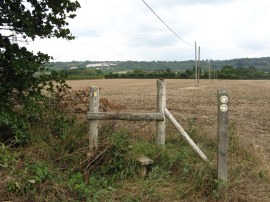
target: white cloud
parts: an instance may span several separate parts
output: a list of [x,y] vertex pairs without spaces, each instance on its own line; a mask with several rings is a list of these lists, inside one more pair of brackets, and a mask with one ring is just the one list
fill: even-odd
[[[28,46],[35,51],[40,50],[48,53],[56,58],[56,60],[66,61],[73,60],[185,60],[194,59],[194,47],[193,47],[178,39],[144,4],[141,0],[80,0],[82,8],[78,10],[76,19],[70,21],[70,29],[78,38],[70,43],[63,40],[37,40]],[[258,57],[269,56],[270,29],[267,22],[270,18],[270,5],[268,0],[262,0],[258,1],[250,0],[208,0],[204,1],[198,0],[145,0],[155,11],[179,36],[192,45],[197,41],[198,46],[201,46],[201,54],[203,59],[225,59],[245,57]]]

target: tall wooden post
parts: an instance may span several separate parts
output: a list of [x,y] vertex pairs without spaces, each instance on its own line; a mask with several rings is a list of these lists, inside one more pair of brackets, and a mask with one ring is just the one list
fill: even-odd
[[213,66],[212,70],[213,68],[213,79],[216,80],[216,68],[213,64],[212,66]]
[[[98,120],[89,120],[89,129],[88,133],[89,141],[89,148],[91,151],[99,149],[98,148]],[[89,108],[89,112],[98,112],[99,110],[99,88],[94,86],[92,87],[90,87],[90,98],[89,96],[90,101]]]
[[226,89],[219,89],[218,92],[218,151],[217,158],[218,156],[217,162],[218,176],[218,180],[221,180],[226,183],[227,182],[228,174],[228,167],[227,163],[228,151],[228,94]]
[[209,64],[208,68],[209,82],[211,81],[211,63],[210,65],[211,61],[209,60],[208,59]]
[[[164,111],[166,107],[166,93],[165,80],[161,79],[159,80],[157,80],[157,109],[159,113],[163,113],[165,118],[165,116]],[[160,145],[165,145],[165,133],[166,127],[165,123],[165,119],[164,117],[164,121],[157,121],[157,144]]]
[[197,70],[198,70],[197,67],[197,44],[195,40],[195,87],[197,87],[197,75],[198,77]]
[[200,62],[200,47],[199,45],[198,54],[198,65],[197,70],[198,68],[197,75],[197,86],[199,86],[200,74],[201,65]]

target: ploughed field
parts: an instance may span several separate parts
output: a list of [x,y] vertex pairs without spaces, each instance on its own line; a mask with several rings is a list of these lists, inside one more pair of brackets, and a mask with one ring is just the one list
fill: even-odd
[[[254,151],[258,156],[262,156],[266,164],[270,163],[270,80],[218,80],[209,82],[208,80],[200,80],[199,87],[195,87],[195,80],[166,79],[167,107],[184,129],[190,128],[192,124],[196,126],[200,133],[210,138],[215,138],[217,131],[217,88],[223,88],[227,89],[229,97],[229,119],[230,131],[240,137],[241,144],[249,149]],[[156,80],[152,79],[104,79],[100,80],[71,80],[66,82],[72,87],[72,90],[77,90],[86,92],[90,86],[96,86],[100,88],[100,98],[105,98],[106,102],[111,106],[107,111],[144,112],[154,112],[157,110],[156,103],[157,98]],[[133,126],[135,124],[125,122],[124,126],[145,134],[154,133],[154,123],[138,123],[137,128]],[[177,132],[168,124],[167,132]],[[84,102],[85,108],[88,104]],[[80,111],[84,113],[85,109]]]

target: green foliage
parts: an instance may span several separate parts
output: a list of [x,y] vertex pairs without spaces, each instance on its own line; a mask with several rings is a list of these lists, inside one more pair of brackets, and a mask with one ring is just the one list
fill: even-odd
[[103,78],[103,72],[100,70],[93,69],[89,68],[82,68],[78,69],[64,70],[59,71],[63,74],[65,74],[67,79],[94,79]]
[[138,69],[132,70],[134,71],[129,71],[126,73],[110,73],[105,75],[105,78],[152,78],[180,78],[181,74],[176,74],[178,73],[174,72],[167,68],[166,70],[159,70],[149,71]]
[[[73,2],[69,0],[61,0],[56,3],[53,1],[30,1],[26,2],[21,0],[15,1],[5,0],[0,2],[0,75],[0,137],[2,142],[12,138],[17,143],[26,143],[29,139],[29,129],[31,125],[31,118],[39,116],[37,115],[45,110],[42,105],[45,98],[44,90],[51,94],[55,89],[60,90],[66,87],[61,75],[57,72],[48,70],[43,66],[52,58],[46,54],[39,52],[35,54],[29,51],[24,47],[20,47],[16,41],[11,39],[20,34],[26,40],[34,40],[36,37],[45,38],[57,37],[56,38],[74,39],[69,30],[66,26],[68,25],[67,19],[76,17],[74,13],[80,6],[77,1]],[[55,87],[53,81],[58,83]]]
[[76,192],[82,200],[83,199],[88,198],[90,197],[91,189],[90,189],[91,187],[85,183],[82,174],[79,172],[72,174],[70,178],[68,180],[68,185],[72,191]]
[[73,39],[74,38],[66,27],[68,23],[66,19],[75,17],[74,11],[81,6],[77,1],[73,2],[69,0],[60,0],[56,2],[52,1],[47,1],[43,0],[39,1],[28,1],[28,4],[21,0],[16,1],[4,0],[0,4],[1,21],[0,27],[7,27],[11,30],[21,34],[25,38],[29,37],[33,39],[37,36],[43,38],[48,37],[48,38],[52,37]]
[[50,178],[51,177],[50,173],[48,169],[45,164],[40,163],[37,163],[33,164],[28,164],[27,163],[26,168],[31,176],[33,177],[27,181],[33,184],[38,183],[44,182],[45,180]]
[[[236,132],[237,123],[231,122],[230,127],[230,182],[227,187],[229,195],[224,195],[220,190],[224,182],[216,180],[216,141],[199,136],[200,130],[197,119],[188,119],[188,130],[207,156],[210,163],[202,162],[186,142],[174,134],[167,134],[165,147],[159,146],[154,143],[141,140],[139,141],[126,131],[115,132],[108,134],[101,140],[99,150],[94,152],[91,157],[86,157],[85,153],[89,152],[87,139],[83,138],[87,131],[87,125],[80,123],[74,124],[70,131],[65,131],[65,135],[60,138],[56,138],[47,127],[39,129],[37,137],[23,150],[19,148],[10,148],[3,145],[0,148],[0,163],[6,167],[1,166],[0,185],[6,192],[0,191],[0,196],[3,200],[38,201],[105,201],[109,199],[116,201],[194,201],[198,200],[207,201],[213,201],[219,199],[237,200],[236,192],[242,191],[245,181],[250,183],[254,180],[269,185],[267,173],[261,168],[254,173],[255,161],[244,151],[240,149]],[[139,166],[135,159],[140,155],[144,155],[154,160],[148,176],[144,178],[139,177],[137,173]],[[54,120],[48,117],[49,122],[45,125],[52,125]]]
[[74,127],[75,117],[70,117],[65,115],[64,113],[60,112],[58,113],[54,113],[55,115],[56,116],[52,117],[51,123],[50,125],[51,133],[63,139],[68,135],[66,132],[68,130],[73,127]]
[[[77,79],[108,78],[168,78],[189,79],[193,79],[195,70],[194,67],[194,61],[190,60],[191,61],[175,61],[171,62],[161,61],[141,62],[135,61],[121,61],[107,62],[115,65],[101,69],[86,68],[88,64],[97,63],[93,61],[85,61],[77,62],[79,61],[65,62],[57,62],[46,64],[51,69],[55,69],[60,70],[66,74],[67,74],[69,79]],[[224,79],[269,79],[270,75],[270,56],[265,58],[249,58],[237,59],[222,61],[211,61],[212,70],[211,73],[211,77],[214,78],[214,69],[217,70],[217,77]],[[198,67],[201,79],[209,79],[208,70],[208,61],[201,61],[199,67]],[[67,70],[72,67],[78,67],[76,69]]]
[[111,180],[107,183],[112,183],[116,180],[126,178],[134,175],[136,168],[136,163],[131,153],[132,149],[131,151],[130,139],[128,138],[129,134],[127,132],[121,131],[120,132],[114,133],[113,132],[111,141],[112,145],[109,150],[108,153],[109,155],[104,163],[100,168],[101,172],[103,176],[111,176]]
[[213,198],[218,199],[220,199],[225,197],[224,195],[224,191],[222,191],[222,189],[224,190],[226,188],[227,184],[224,180],[220,179],[218,180],[213,181],[215,182],[214,184],[215,188],[212,193],[213,194]]
[[6,187],[9,192],[15,193],[20,196],[21,195],[31,193],[36,193],[38,188],[42,185],[41,184],[50,179],[51,179],[52,176],[47,167],[44,163],[42,163],[36,162],[38,163],[29,163],[24,165],[23,169],[18,170],[18,176],[17,180],[16,178],[11,179],[6,183]]
[[[112,72],[131,71],[137,70],[150,71],[150,72],[155,71],[170,69],[172,71],[179,71],[183,73],[187,70],[189,70],[194,73],[193,69],[195,63],[193,59],[188,61],[149,61],[151,62],[143,61],[105,61],[108,63],[112,63],[116,65],[110,66],[112,67],[101,69],[106,73]],[[226,60],[217,60],[211,61],[211,66],[220,71],[225,65],[231,66],[237,68],[243,68],[256,67],[257,71],[262,72],[270,72],[270,57],[263,57],[259,58],[245,58]],[[95,61],[73,61],[71,62],[53,62],[46,65],[51,69],[60,70],[66,70],[72,68],[70,67],[86,68],[86,65],[95,63],[99,63]],[[208,68],[209,64],[207,60],[200,61],[202,77],[208,74]]]
[[243,68],[235,68],[231,66],[226,65],[219,71],[218,72],[219,78],[226,79],[264,79],[269,78],[269,75],[263,72],[258,72],[255,67]]
[[8,147],[1,143],[0,146],[0,169],[9,169],[9,167],[15,163],[17,163],[17,156],[15,152],[11,152]]

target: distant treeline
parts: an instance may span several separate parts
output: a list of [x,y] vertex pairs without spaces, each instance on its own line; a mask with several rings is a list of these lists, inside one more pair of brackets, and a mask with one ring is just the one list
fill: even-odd
[[222,68],[222,69],[217,71],[217,78],[224,79],[270,79],[270,72],[266,72],[258,71],[257,70],[255,67],[243,68],[235,68],[231,66],[227,65]]
[[[195,77],[194,67],[193,70],[187,70],[179,72],[171,71],[170,69],[162,70],[151,71],[137,70],[129,71],[126,73],[110,73],[105,75],[105,78],[156,78],[187,79],[191,79],[195,78]],[[257,71],[255,67],[243,68],[235,68],[231,66],[225,66],[220,70],[214,70],[210,71],[210,77],[212,78],[227,79],[270,79],[270,73],[266,72]],[[209,71],[200,69],[199,67],[200,77],[200,78],[204,79],[208,79],[209,77]]]
[[[61,62],[52,62],[47,64],[48,68],[56,70],[65,70],[77,68],[79,69],[84,68],[88,68],[92,69],[91,64],[108,64],[108,66],[104,66],[99,68],[105,73],[112,72],[129,71],[141,69],[142,70],[154,71],[158,70],[162,70],[166,71],[166,69],[170,69],[172,71],[184,71],[188,69],[191,70],[193,69],[195,63],[194,60],[189,60],[187,61],[128,61],[83,61]],[[226,60],[211,60],[210,63],[211,67],[220,70],[225,66],[231,66],[235,68],[243,68],[256,67],[257,71],[270,72],[270,57],[263,57],[261,58],[246,58]],[[200,63],[202,69],[207,70],[209,65],[209,61],[203,60]]]
[[104,78],[104,73],[100,70],[85,68],[79,68],[81,69],[64,70],[60,70],[61,75],[67,79],[75,80],[86,79],[97,79]]
[[[134,79],[138,78],[143,79],[141,78],[149,79],[153,78],[154,79],[159,78],[182,79],[193,79],[195,74],[194,67],[192,70],[188,69],[183,71],[172,71],[171,69],[150,71],[148,70],[137,69],[125,72],[118,73],[114,72],[105,73],[101,70],[92,69],[86,68],[82,68],[78,69],[66,70],[61,70],[62,74],[65,75],[66,79],[91,79],[106,78],[110,79],[125,78],[134,78]],[[266,72],[258,71],[255,67],[243,68],[237,68],[227,65],[222,68],[223,69],[217,70],[215,69],[210,71],[210,77],[220,79],[270,79],[270,73]],[[209,79],[209,71],[199,68],[200,76],[201,79]]]

